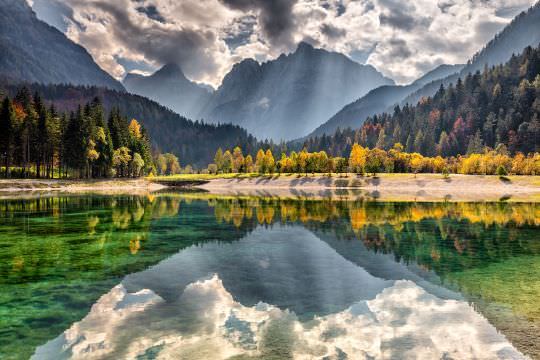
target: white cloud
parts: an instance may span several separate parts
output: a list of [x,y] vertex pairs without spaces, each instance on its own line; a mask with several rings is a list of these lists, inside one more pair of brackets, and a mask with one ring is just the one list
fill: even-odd
[[191,79],[217,86],[234,63],[248,57],[263,61],[276,57],[281,53],[293,51],[297,42],[305,40],[323,48],[352,55],[359,54],[379,70],[401,83],[412,81],[423,73],[442,63],[464,63],[477,51],[518,12],[532,5],[536,0],[412,0],[405,2],[394,0],[281,0],[271,3],[255,0],[117,0],[113,2],[102,0],[39,0],[65,4],[70,9],[67,36],[86,47],[100,65],[118,79],[126,74],[121,59],[147,64],[156,69],[168,62],[177,62]]

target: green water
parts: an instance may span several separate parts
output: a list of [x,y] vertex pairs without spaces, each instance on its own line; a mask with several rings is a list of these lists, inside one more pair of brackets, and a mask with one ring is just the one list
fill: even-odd
[[503,358],[540,357],[540,224],[540,204],[390,203],[244,197],[218,197],[205,194],[170,194],[137,197],[65,196],[0,201],[0,359],[25,359],[100,358],[109,359],[140,358],[230,359],[273,358]]

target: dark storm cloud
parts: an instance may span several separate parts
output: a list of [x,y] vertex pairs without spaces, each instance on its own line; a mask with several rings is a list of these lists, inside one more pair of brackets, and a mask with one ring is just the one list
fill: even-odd
[[455,5],[455,2],[451,0],[444,0],[438,2],[438,8],[440,9],[442,13],[447,13],[450,8]]
[[410,31],[418,27],[429,27],[432,21],[426,17],[419,17],[416,13],[416,8],[412,2],[407,2],[392,0],[379,0],[379,2],[385,9],[379,16],[380,24],[390,26],[397,29]]
[[410,31],[417,27],[429,27],[431,21],[427,18],[416,18],[403,12],[399,10],[395,10],[392,12],[380,14],[379,19],[381,25],[387,25],[398,29]]
[[292,35],[294,28],[294,17],[292,11],[293,7],[297,0],[219,0],[232,9],[244,11],[259,11],[259,23],[264,34],[271,43],[280,45],[289,44],[292,40]]
[[412,53],[407,44],[404,40],[400,39],[392,39],[388,42],[391,48],[389,55],[390,56],[394,58],[406,58],[411,57]]
[[215,42],[215,34],[211,32],[199,31],[187,28],[177,29],[163,28],[161,24],[157,23],[153,26],[148,28],[142,28],[136,24],[122,8],[120,4],[114,4],[104,1],[99,1],[92,4],[97,8],[110,15],[110,19],[115,25],[110,27],[115,39],[127,48],[145,54],[146,58],[161,64],[174,63],[179,64],[185,72],[193,76],[215,71],[216,64],[212,58],[204,51]]
[[165,19],[157,9],[155,5],[150,5],[146,6],[141,6],[136,8],[136,10],[140,12],[145,14],[148,18],[155,20],[162,23],[165,23],[166,21]]
[[333,39],[337,39],[346,36],[347,33],[345,29],[337,27],[333,25],[329,24],[322,24],[321,27],[321,32],[327,37]]
[[338,17],[342,15],[346,12],[346,6],[342,3],[341,2],[337,4],[336,9],[336,13]]

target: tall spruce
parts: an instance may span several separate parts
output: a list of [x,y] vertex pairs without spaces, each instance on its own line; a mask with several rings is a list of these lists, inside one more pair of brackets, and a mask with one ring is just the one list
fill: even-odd
[[14,129],[15,117],[12,103],[10,99],[5,98],[2,104],[0,111],[0,153],[4,160],[3,164],[5,168],[5,178],[9,177],[10,173],[10,168],[12,155],[13,141]]

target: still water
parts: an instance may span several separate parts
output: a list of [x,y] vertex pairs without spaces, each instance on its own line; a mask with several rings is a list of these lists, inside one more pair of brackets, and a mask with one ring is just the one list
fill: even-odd
[[219,197],[206,194],[171,193],[148,196],[64,196],[28,199],[0,200],[0,359],[410,359],[505,359],[540,358],[540,204],[482,203],[406,203],[241,197]]

